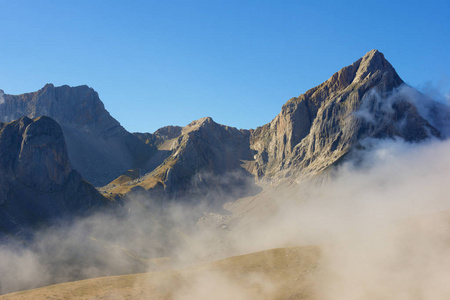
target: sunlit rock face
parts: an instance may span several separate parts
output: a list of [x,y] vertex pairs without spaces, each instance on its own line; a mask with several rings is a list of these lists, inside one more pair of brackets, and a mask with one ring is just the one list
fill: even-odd
[[251,148],[258,152],[255,156],[257,177],[262,180],[271,180],[276,182],[285,178],[297,178],[307,174],[314,175],[324,170],[344,155],[361,140],[368,137],[379,138],[402,138],[408,141],[419,141],[429,137],[440,137],[440,132],[420,115],[412,100],[397,92],[405,84],[380,51],[372,50],[351,65],[342,69],[325,82],[301,95],[288,101],[272,122],[256,129],[251,137]]
[[67,152],[62,129],[55,121],[48,117],[43,116],[33,119],[23,117],[10,123],[0,123],[0,235],[7,233],[14,233],[18,230],[24,230],[32,226],[46,223],[54,219],[73,215],[84,214],[105,204],[106,200],[89,184],[82,179],[79,173],[72,168]]

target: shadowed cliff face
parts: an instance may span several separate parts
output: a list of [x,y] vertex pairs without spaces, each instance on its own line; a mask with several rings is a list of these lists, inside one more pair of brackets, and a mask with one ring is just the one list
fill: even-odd
[[23,117],[10,123],[0,123],[0,236],[4,233],[13,233],[41,223],[45,223],[53,219],[73,215],[86,213],[90,210],[106,203],[105,199],[89,184],[81,179],[80,174],[71,168],[61,127],[54,120],[44,116],[32,120],[27,117]]
[[103,185],[115,178],[130,168],[140,166],[154,153],[154,149],[150,147],[128,132],[107,112],[97,93],[93,89],[86,86],[71,87],[67,86],[55,87],[48,83],[44,88],[36,92],[19,95],[3,95],[4,103],[0,105],[0,122],[10,122],[24,116],[33,118],[45,115],[49,116],[58,122],[62,127],[67,144],[69,156],[73,165],[83,176],[87,180],[96,185]]
[[69,161],[62,131],[59,125],[48,117],[39,117],[28,125],[21,137],[23,137],[16,167],[17,176],[22,182],[28,186],[37,188],[44,192],[48,192],[53,191],[65,183],[72,170]]

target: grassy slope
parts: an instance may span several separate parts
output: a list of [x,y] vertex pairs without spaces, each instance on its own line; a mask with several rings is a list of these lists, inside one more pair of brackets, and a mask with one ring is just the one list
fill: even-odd
[[31,290],[18,292],[0,296],[0,300],[14,299],[162,299],[312,299],[313,287],[312,283],[320,252],[317,247],[298,247],[296,248],[281,248],[233,257],[215,262],[180,270],[167,271],[98,278],[59,284]]

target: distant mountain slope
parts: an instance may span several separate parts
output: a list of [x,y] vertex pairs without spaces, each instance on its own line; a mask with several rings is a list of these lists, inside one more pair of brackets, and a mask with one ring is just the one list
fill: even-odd
[[71,87],[67,86],[55,87],[51,84],[47,84],[44,88],[36,92],[19,95],[3,95],[4,103],[0,105],[0,122],[10,122],[24,116],[33,118],[45,115],[50,117],[57,121],[62,127],[67,145],[69,156],[74,168],[78,170],[84,178],[95,185],[103,185],[109,182],[127,170],[142,165],[156,151],[125,130],[106,110],[98,95],[93,89],[86,86]]
[[179,126],[167,126],[159,129],[152,134],[148,133],[133,133],[133,134],[147,144],[158,146],[165,142],[164,141],[172,139],[177,137],[181,135],[182,131],[183,128]]
[[[170,199],[195,196],[202,197],[209,194],[214,199],[214,195],[241,196],[249,192],[255,192],[250,190],[244,190],[252,187],[253,179],[251,175],[245,168],[245,161],[252,160],[253,154],[249,146],[250,131],[233,128],[215,123],[211,118],[207,117],[190,123],[185,128],[173,128],[174,134],[160,134],[164,130],[157,131],[154,135],[148,134],[137,134],[140,138],[158,145],[158,149],[160,160],[158,165],[152,171],[137,179],[126,182],[115,182],[104,188],[105,192],[120,196],[132,192],[146,191],[155,196]],[[165,136],[162,138],[157,136],[157,134]]]
[[96,189],[82,179],[79,173],[71,168],[66,149],[63,133],[60,127],[54,120],[44,116],[32,120],[27,117],[23,117],[10,123],[0,123],[0,234],[13,234],[41,224],[46,224],[53,219],[73,215],[84,214],[107,203],[106,199],[100,195]]

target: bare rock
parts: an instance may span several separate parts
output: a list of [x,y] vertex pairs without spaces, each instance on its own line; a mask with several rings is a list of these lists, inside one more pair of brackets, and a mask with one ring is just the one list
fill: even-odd
[[109,203],[95,188],[81,178],[80,174],[72,168],[67,152],[62,129],[55,121],[48,117],[40,117],[33,120],[27,117],[23,117],[18,120],[8,123],[0,123],[0,236],[4,234],[17,234],[35,226],[48,224],[53,220],[88,213]]
[[288,178],[295,180],[307,174],[311,175],[319,173],[327,168],[348,152],[361,140],[368,137],[379,138],[389,138],[398,137],[410,141],[419,141],[431,136],[440,137],[440,132],[419,114],[412,101],[404,97],[396,96],[396,92],[404,83],[390,64],[378,50],[372,50],[353,64],[342,69],[325,82],[301,95],[288,101],[272,122],[256,129],[251,137],[251,148],[257,151],[255,158],[257,166],[255,173],[260,180],[276,182]]
[[42,116],[49,116],[61,125],[66,140],[68,153],[73,166],[82,174],[84,178],[95,185],[103,185],[109,182],[130,168],[137,168],[144,164],[156,151],[124,129],[106,110],[97,93],[93,89],[86,86],[70,87],[66,85],[59,87],[55,87],[51,84],[47,84],[40,91],[19,95],[3,95],[3,102],[0,106],[0,122],[11,122],[24,116],[31,118]]

